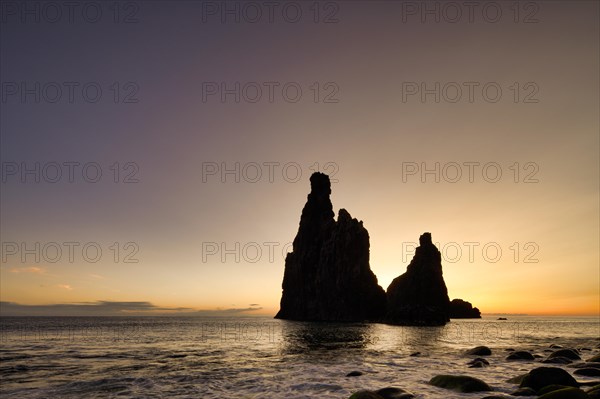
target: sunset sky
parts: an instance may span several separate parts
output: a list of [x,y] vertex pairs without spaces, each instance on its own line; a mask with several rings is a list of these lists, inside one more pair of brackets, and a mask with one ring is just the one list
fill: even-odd
[[104,1],[99,15],[78,8],[52,23],[56,10],[37,10],[40,20],[4,5],[0,10],[1,144],[1,217],[0,314],[139,314],[274,315],[279,308],[285,256],[297,231],[313,170],[331,174],[334,211],[344,208],[370,231],[371,267],[384,289],[407,268],[420,234],[429,231],[442,253],[444,276],[450,297],[468,299],[484,313],[600,314],[599,113],[599,3],[595,1],[524,1],[516,10],[512,1],[478,2],[474,9],[445,7],[441,2],[370,1],[278,3],[270,9],[264,2],[147,1],[124,3],[115,11]]

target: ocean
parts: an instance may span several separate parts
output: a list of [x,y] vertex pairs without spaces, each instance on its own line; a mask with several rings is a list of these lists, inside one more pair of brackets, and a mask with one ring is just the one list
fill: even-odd
[[[506,380],[542,365],[539,361],[548,355],[552,344],[579,349],[584,360],[600,352],[600,319],[596,317],[550,317],[506,316],[508,320],[497,320],[497,316],[488,316],[481,319],[454,320],[443,327],[413,327],[358,323],[347,324],[294,322],[262,318],[145,317],[0,317],[0,398],[330,398],[343,399],[360,389],[376,389],[393,386],[412,392],[419,398],[483,398],[483,393],[461,394],[428,385],[428,381],[437,374],[464,374],[480,378],[501,393],[512,393],[517,387]],[[467,362],[474,357],[464,355],[464,351],[478,345],[488,345],[492,350],[489,368],[468,368]],[[534,361],[505,361],[509,349],[527,349],[539,357]],[[346,377],[351,371],[360,371],[362,376]],[[595,378],[577,376],[581,382]],[[573,371],[569,366],[550,365]]]

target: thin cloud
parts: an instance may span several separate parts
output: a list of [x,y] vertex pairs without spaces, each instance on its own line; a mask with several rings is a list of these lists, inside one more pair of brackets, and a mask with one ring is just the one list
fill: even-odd
[[46,270],[42,268],[38,267],[22,267],[20,268],[14,267],[10,269],[9,268],[9,272],[17,274],[24,274],[22,273],[29,274],[37,274],[39,275],[46,274]]
[[262,309],[262,307],[252,306],[245,308],[211,309],[200,310],[184,307],[160,307],[146,301],[132,302],[108,301],[81,302],[61,304],[35,305],[26,305],[12,302],[0,301],[0,315],[5,316],[120,316],[162,315],[193,316],[230,317],[234,315],[248,315],[249,312],[253,312]]
[[74,290],[73,289],[73,287],[71,285],[67,284],[61,284],[57,285],[59,288],[64,289],[70,291]]

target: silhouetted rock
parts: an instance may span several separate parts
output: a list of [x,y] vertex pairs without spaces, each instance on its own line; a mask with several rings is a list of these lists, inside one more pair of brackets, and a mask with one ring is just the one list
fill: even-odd
[[514,352],[513,352],[507,356],[506,360],[532,360],[536,359],[534,357],[530,352],[526,351],[516,351]]
[[492,354],[492,352],[490,348],[486,346],[478,346],[473,348],[466,351],[465,353],[466,355],[483,356],[488,356]]
[[359,371],[352,371],[347,374],[346,373],[346,377],[354,377],[363,375],[363,373]]
[[534,396],[536,395],[536,391],[531,388],[527,387],[523,387],[525,388],[520,388],[509,394],[512,396]]
[[555,384],[573,387],[579,387],[579,385],[573,377],[566,371],[560,368],[546,367],[540,367],[530,371],[522,380],[519,387],[528,387],[533,388],[536,392],[549,385]]
[[591,376],[600,376],[600,369],[589,367],[591,368],[581,368],[574,370],[574,374],[578,375],[587,376],[593,377]]
[[310,177],[311,191],[302,212],[299,229],[293,243],[293,251],[286,256],[281,303],[276,318],[283,319],[314,321],[363,321],[380,319],[385,312],[386,300],[385,293],[378,283],[369,266],[369,236],[361,221],[352,218],[346,210],[340,209],[336,222],[330,198],[331,190],[329,176],[317,172]]
[[453,390],[464,393],[486,391],[492,391],[491,387],[483,381],[474,377],[459,375],[437,375],[429,381],[430,384],[438,387]]
[[477,307],[473,308],[472,303],[468,302],[461,299],[454,299],[450,302],[449,315],[450,319],[471,318],[481,318],[481,313]]
[[538,399],[589,399],[589,395],[588,395],[583,391],[577,388],[564,388],[550,392],[538,397]]
[[377,390],[376,393],[385,399],[413,399],[415,396],[411,393],[404,390],[400,388],[392,387],[388,387]]
[[[485,366],[489,365],[489,361],[487,359],[479,357],[476,358],[467,363],[468,365],[472,365],[472,366],[478,363],[480,363],[484,366]],[[478,366],[474,366],[476,367],[480,367],[479,364]]]
[[575,349],[560,349],[556,351],[555,351],[548,356],[549,359],[561,357],[567,358],[573,360],[581,360],[581,358]]
[[425,233],[419,238],[420,244],[415,254],[405,273],[393,280],[387,290],[387,306],[386,321],[393,324],[416,325],[443,325],[449,321],[449,299],[446,286],[443,278],[441,260],[441,254],[432,242],[430,233]]

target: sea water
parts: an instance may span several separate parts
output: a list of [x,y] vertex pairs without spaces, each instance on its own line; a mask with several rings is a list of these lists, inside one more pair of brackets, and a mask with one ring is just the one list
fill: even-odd
[[[311,323],[276,320],[269,318],[144,317],[0,317],[0,398],[347,398],[356,390],[400,387],[415,394],[420,398],[482,398],[483,393],[461,394],[431,386],[427,383],[436,374],[464,374],[483,379],[498,392],[509,393],[517,388],[506,380],[543,365],[540,361],[550,353],[552,344],[579,349],[584,360],[600,352],[600,319],[596,317],[509,317],[504,321],[490,316],[482,319],[454,320],[443,327],[414,327],[359,323]],[[465,350],[480,345],[488,345],[492,350],[489,368],[468,368],[467,362],[474,357],[464,355]],[[535,361],[505,361],[510,349],[529,350],[539,357]],[[345,376],[353,370],[363,374],[354,378]],[[573,370],[570,366],[548,365]],[[582,381],[594,378],[576,377]]]

